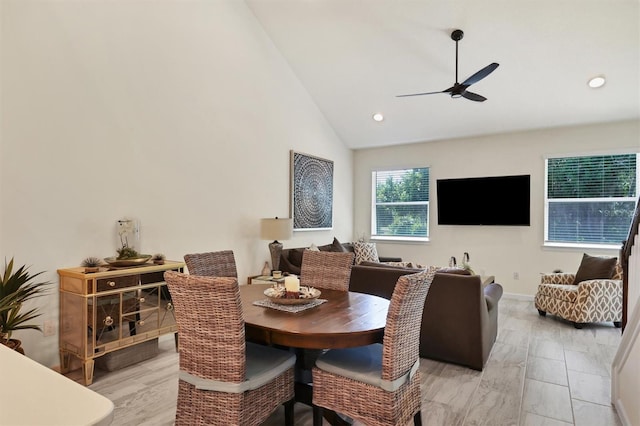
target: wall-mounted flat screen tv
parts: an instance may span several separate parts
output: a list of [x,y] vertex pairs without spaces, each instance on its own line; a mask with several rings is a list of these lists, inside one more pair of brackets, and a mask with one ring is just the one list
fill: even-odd
[[437,180],[437,212],[439,225],[489,225],[530,226],[530,175],[515,175],[513,176],[502,176],[447,179]]

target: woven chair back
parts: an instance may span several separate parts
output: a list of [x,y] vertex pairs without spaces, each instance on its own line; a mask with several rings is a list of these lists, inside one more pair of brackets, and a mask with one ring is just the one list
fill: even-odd
[[223,251],[189,254],[184,255],[184,259],[190,274],[202,276],[229,277],[233,277],[237,278],[237,270],[233,250],[223,250]]
[[407,372],[417,360],[419,356],[420,331],[423,311],[427,295],[435,274],[436,268],[432,267],[418,273],[399,277],[393,292],[389,307],[383,341],[382,380],[394,380]]
[[[239,383],[245,380],[246,361],[245,332],[239,288],[237,279],[228,277],[207,277],[184,274],[168,270],[164,275],[172,298],[179,335],[180,369],[198,377],[225,382]],[[216,291],[210,291],[214,286]]]
[[350,252],[332,252],[305,250],[303,254],[300,277],[301,285],[334,290],[344,291],[348,291],[350,278],[354,257],[354,253]]

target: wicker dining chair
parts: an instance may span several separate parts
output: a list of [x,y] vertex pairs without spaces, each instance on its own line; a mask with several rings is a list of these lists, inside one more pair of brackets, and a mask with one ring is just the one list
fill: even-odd
[[350,252],[333,252],[304,250],[301,267],[300,284],[306,286],[335,290],[348,291],[350,278],[354,257],[354,253]]
[[[294,425],[294,374],[295,356],[289,352],[271,347],[245,342],[245,330],[238,282],[236,278],[226,277],[206,277],[167,271],[164,276],[173,298],[180,339],[179,356],[179,386],[175,425],[231,425],[244,426],[261,424],[283,403],[285,407],[285,425]],[[213,286],[216,290],[210,291]]]
[[223,250],[223,251],[189,254],[184,255],[184,259],[187,267],[190,274],[202,276],[233,277],[237,277],[237,270],[233,250]]
[[313,370],[313,425],[318,426],[322,425],[322,406],[361,421],[368,425],[405,425],[413,418],[415,425],[421,425],[421,395],[420,391],[419,352],[420,325],[426,297],[435,273],[435,267],[415,274],[401,276],[398,280],[391,299],[382,343],[359,347],[329,350],[319,357]]

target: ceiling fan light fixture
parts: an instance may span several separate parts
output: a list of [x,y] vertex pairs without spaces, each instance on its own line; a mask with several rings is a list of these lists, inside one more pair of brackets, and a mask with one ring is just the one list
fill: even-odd
[[600,75],[601,76],[596,76],[592,78],[588,81],[588,85],[589,87],[594,89],[602,87],[606,82],[606,80],[604,76]]
[[443,93],[449,93],[451,98],[458,98],[463,97],[469,100],[477,102],[483,102],[487,99],[485,97],[472,92],[468,92],[467,88],[483,79],[493,72],[500,64],[493,62],[472,75],[461,83],[458,82],[458,42],[463,39],[464,34],[462,30],[456,29],[451,34],[451,38],[455,43],[455,84],[446,90],[431,92],[417,93],[398,95],[395,97],[406,97],[428,95]]
[[379,122],[383,121],[384,119],[384,117],[382,113],[374,113],[372,117],[374,121]]

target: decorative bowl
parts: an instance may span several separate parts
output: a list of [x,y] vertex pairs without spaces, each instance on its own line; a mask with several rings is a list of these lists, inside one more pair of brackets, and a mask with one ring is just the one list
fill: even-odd
[[110,257],[104,258],[105,262],[112,266],[118,267],[135,266],[143,265],[151,259],[152,255],[141,255],[136,258],[118,259],[115,257]]
[[280,284],[277,284],[265,290],[264,293],[272,302],[284,305],[291,305],[306,304],[311,302],[319,297],[321,293],[320,290],[310,287],[300,287],[300,297],[296,299],[288,298],[285,297],[285,293],[284,286]]

